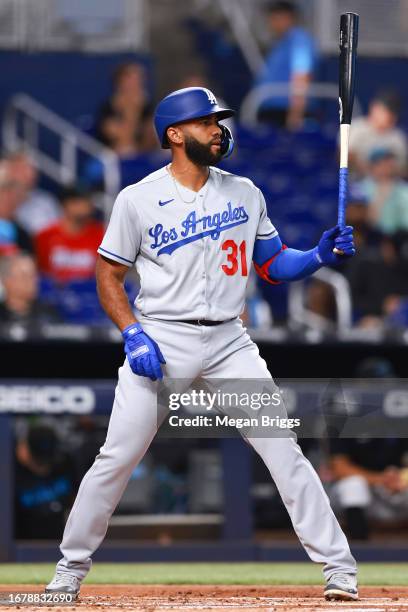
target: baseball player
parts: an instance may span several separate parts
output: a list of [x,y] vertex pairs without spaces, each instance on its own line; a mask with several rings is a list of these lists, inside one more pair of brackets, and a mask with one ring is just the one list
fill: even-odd
[[[267,215],[265,200],[260,190],[248,179],[219,170],[213,166],[232,151],[233,141],[230,130],[218,122],[233,115],[234,111],[219,106],[213,93],[206,88],[194,87],[175,91],[162,100],[155,111],[155,126],[162,148],[171,149],[172,162],[120,192],[114,205],[109,225],[98,251],[97,280],[101,304],[123,335],[126,358],[121,368],[105,444],[84,478],[66,525],[60,549],[63,556],[57,565],[55,577],[46,588],[47,592],[68,592],[77,597],[82,581],[91,567],[91,556],[104,539],[110,518],[122,495],[132,472],[147,450],[157,431],[156,397],[158,381],[163,378],[206,379],[272,379],[267,366],[240,321],[251,260],[262,278],[272,283],[304,278],[325,265],[336,263],[340,257],[332,252],[336,245],[346,258],[355,253],[351,226],[340,231],[338,226],[324,232],[317,246],[310,251],[302,252],[285,246]],[[277,486],[301,542],[312,561],[324,564],[325,598],[357,599],[356,564],[344,535],[333,513],[319,478],[293,437],[279,438],[253,438],[249,441],[265,462]],[[125,274],[134,264],[140,277],[141,289],[136,301],[138,320],[128,302],[124,287]]]

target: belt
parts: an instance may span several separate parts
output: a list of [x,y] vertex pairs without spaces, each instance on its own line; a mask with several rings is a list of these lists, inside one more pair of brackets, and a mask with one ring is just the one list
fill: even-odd
[[[178,320],[178,322],[187,323],[200,326],[215,326],[220,325],[226,322],[228,321],[226,321],[216,321],[201,319],[203,320]],[[228,322],[229,321],[233,319],[229,319]]]

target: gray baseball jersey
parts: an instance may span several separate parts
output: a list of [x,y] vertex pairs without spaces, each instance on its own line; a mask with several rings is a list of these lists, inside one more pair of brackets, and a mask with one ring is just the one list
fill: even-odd
[[135,264],[141,281],[141,289],[136,300],[137,309],[146,316],[168,320],[187,319],[225,320],[239,315],[243,311],[246,286],[256,239],[270,239],[278,234],[267,215],[265,200],[260,190],[248,179],[211,167],[208,180],[199,192],[184,187],[173,178],[166,166],[137,183],[122,190],[116,199],[107,231],[98,252],[102,255],[130,267]]

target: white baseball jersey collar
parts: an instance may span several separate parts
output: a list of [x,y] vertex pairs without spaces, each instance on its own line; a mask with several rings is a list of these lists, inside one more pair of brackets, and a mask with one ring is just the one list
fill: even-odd
[[221,179],[219,175],[213,167],[209,167],[209,174],[207,180],[199,191],[195,191],[183,185],[176,179],[172,173],[169,165],[166,166],[166,170],[174,185],[176,193],[181,200],[185,203],[189,203],[194,204],[197,197],[205,197],[211,185],[218,187],[220,183]]

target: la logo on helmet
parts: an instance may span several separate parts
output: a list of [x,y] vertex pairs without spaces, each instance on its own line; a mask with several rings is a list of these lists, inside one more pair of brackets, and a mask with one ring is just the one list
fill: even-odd
[[207,95],[209,101],[212,105],[216,105],[217,103],[217,101],[213,93],[209,90],[205,88],[203,88]]

